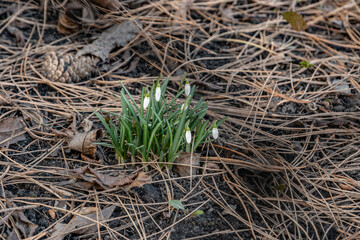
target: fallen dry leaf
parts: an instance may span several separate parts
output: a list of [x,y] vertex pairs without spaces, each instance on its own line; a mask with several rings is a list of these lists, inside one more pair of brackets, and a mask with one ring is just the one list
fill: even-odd
[[141,187],[146,184],[148,184],[152,182],[152,178],[144,172],[139,172],[137,176],[133,182],[123,188],[127,191],[131,189],[132,188],[137,187]]
[[60,13],[57,26],[57,31],[62,34],[69,34],[77,32],[80,30],[81,30],[82,26],[76,22],[71,19],[66,13]]
[[99,57],[103,61],[107,60],[112,49],[116,47],[121,47],[126,46],[127,43],[134,39],[137,35],[140,29],[140,23],[137,24],[132,21],[125,21],[120,24],[117,24],[104,31],[92,44],[85,46],[82,50],[78,51],[77,56],[80,56],[88,54]]
[[56,217],[56,210],[52,209],[49,209],[48,212],[50,217],[54,220]]
[[15,143],[19,141],[26,140],[24,128],[22,124],[21,125],[22,118],[18,117],[10,117],[0,121],[0,147],[6,146],[7,144],[11,144]]
[[115,209],[115,205],[112,206],[105,208],[99,213],[95,212],[88,214],[83,215],[84,217],[77,215],[67,224],[62,223],[58,223],[54,226],[53,231],[51,235],[48,239],[52,239],[61,240],[67,235],[71,233],[78,234],[89,234],[93,233],[97,231],[97,227],[96,223],[98,217],[100,222],[109,219]]
[[93,130],[93,131],[81,133],[77,133],[73,135],[68,145],[68,148],[74,150],[78,151],[85,154],[86,155],[94,157],[95,155],[96,150],[96,146],[94,143],[98,138],[102,136],[102,130]]
[[92,128],[93,124],[93,122],[86,118],[80,123],[79,128],[83,128],[84,133],[85,132],[89,132]]
[[[94,143],[98,139],[103,137],[103,131],[99,129],[94,130],[92,131],[88,131],[90,126],[92,126],[92,123],[87,122],[84,124],[77,127],[76,126],[76,117],[74,116],[72,122],[70,126],[70,129],[66,129],[64,132],[56,130],[52,130],[55,134],[59,136],[66,137],[68,143],[67,148],[73,150],[78,151],[86,155],[94,158],[95,156],[96,150],[96,146]],[[85,130],[87,130],[87,132],[80,132],[76,129],[80,128],[81,127]]]
[[[67,204],[66,204],[67,202],[63,200],[56,200],[54,206],[55,207],[60,208],[66,210],[67,210]],[[66,213],[66,211],[60,210],[60,212],[65,213]]]
[[83,180],[86,182],[77,182],[73,185],[79,187],[83,189],[89,189],[93,187],[104,189],[109,189],[113,188],[117,186],[123,186],[127,185],[124,189],[129,189],[133,187],[139,187],[151,182],[151,177],[147,175],[143,172],[136,173],[129,176],[119,175],[121,176],[113,176],[106,174],[102,174],[91,168],[87,166],[75,169],[69,171],[69,175],[73,177],[78,180]]
[[[21,210],[16,210],[11,213],[12,214],[7,214],[6,216],[1,218],[0,222],[0,226],[4,225],[4,224],[8,226],[13,226],[12,231],[9,235],[7,239],[18,239],[17,236],[15,229],[22,235],[23,239],[31,237],[35,232],[38,226],[27,219],[27,218]],[[6,206],[10,208],[17,207],[16,204],[10,201],[6,201]],[[9,193],[5,195],[9,196],[7,197],[13,196]],[[15,222],[15,226],[11,223]],[[13,221],[9,219],[12,217]]]
[[191,163],[192,165],[192,174],[195,175],[197,171],[200,161],[200,155],[195,153],[189,153],[183,152],[185,153],[181,153],[179,157],[176,159],[174,167],[174,171],[176,172],[182,177],[190,176],[191,170]]
[[292,28],[297,31],[305,31],[307,27],[307,25],[302,16],[295,12],[289,11],[291,12],[288,12],[282,13],[282,15],[287,22],[290,23]]

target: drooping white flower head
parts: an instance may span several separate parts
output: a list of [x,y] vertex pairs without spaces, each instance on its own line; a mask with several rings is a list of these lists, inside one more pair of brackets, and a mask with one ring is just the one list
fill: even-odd
[[161,91],[160,84],[157,84],[155,91],[155,99],[158,103],[159,102],[161,95]]
[[183,111],[187,109],[188,109],[188,105],[187,104],[185,108],[184,109],[185,104],[186,103],[182,104],[181,109],[181,111]]
[[185,135],[186,141],[189,145],[191,142],[191,137],[192,139],[191,133],[189,127],[187,127]]
[[145,95],[145,96],[143,104],[143,108],[146,109],[147,109],[147,108],[149,105],[150,101],[150,97],[148,93]]
[[188,96],[189,96],[191,91],[191,87],[189,83],[190,82],[186,80],[185,87],[185,95]]
[[212,130],[212,135],[214,139],[217,139],[219,135],[219,132],[217,127],[215,123]]

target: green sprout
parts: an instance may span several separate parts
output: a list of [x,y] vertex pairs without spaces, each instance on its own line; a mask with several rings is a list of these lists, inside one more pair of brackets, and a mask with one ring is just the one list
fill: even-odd
[[[184,213],[185,215],[187,211],[186,211],[184,206],[180,200],[177,200],[175,199],[168,202],[172,207],[173,207],[178,210],[182,210]],[[191,214],[190,218],[197,217],[195,216],[203,215],[204,213],[204,211],[202,210],[197,210]]]
[[204,211],[202,210],[199,210],[195,211],[192,215],[191,213],[191,217],[200,216],[198,215],[203,215],[204,213]]
[[284,193],[286,189],[286,185],[284,184],[280,184],[278,185],[274,185],[273,188],[278,191],[282,194],[284,194]]
[[177,199],[173,200],[172,200],[168,202],[171,206],[178,210],[183,210],[184,212],[185,208],[181,201],[179,200],[175,200]]
[[301,61],[300,63],[300,67],[303,68],[309,68],[313,66],[314,64],[309,63],[309,61]]
[[[185,91],[180,87],[174,98],[170,99],[164,95],[169,81],[167,77],[164,82],[160,85],[160,76],[153,85],[150,91],[145,86],[141,93],[140,104],[137,103],[124,85],[120,82],[123,87],[117,97],[121,100],[122,108],[122,112],[118,113],[103,111],[99,112],[95,111],[95,115],[99,118],[105,129],[110,143],[99,143],[102,145],[114,149],[116,159],[121,164],[125,163],[130,158],[133,163],[137,157],[141,157],[145,163],[155,159],[160,162],[173,163],[182,151],[193,152],[202,144],[211,141],[209,137],[213,132],[214,127],[218,128],[227,118],[212,123],[203,119],[207,113],[208,103],[201,99],[193,104],[193,99],[195,91],[194,85],[188,93],[189,84],[185,75],[180,83],[185,83],[188,94],[183,104],[178,101]],[[110,114],[110,118],[106,117],[104,118],[102,114]],[[171,168],[171,163],[167,165]]]

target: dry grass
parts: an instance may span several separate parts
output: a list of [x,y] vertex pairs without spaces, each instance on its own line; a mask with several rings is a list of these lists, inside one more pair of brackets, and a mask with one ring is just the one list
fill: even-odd
[[[14,14],[0,22],[0,86],[5,95],[0,120],[17,114],[33,121],[27,130],[31,137],[26,146],[15,144],[0,150],[2,171],[0,178],[2,190],[18,189],[26,183],[45,193],[32,198],[16,196],[11,200],[24,208],[40,208],[57,210],[53,202],[66,199],[61,191],[70,192],[66,200],[71,208],[60,218],[31,239],[40,239],[58,222],[73,214],[84,205],[98,206],[115,205],[119,207],[118,215],[106,221],[94,221],[98,228],[97,238],[106,233],[115,239],[125,238],[129,230],[139,239],[176,239],[172,229],[186,220],[193,212],[210,203],[228,212],[233,220],[228,222],[229,215],[219,214],[228,224],[227,229],[200,235],[189,239],[227,239],[228,234],[240,239],[358,239],[360,230],[359,121],[359,105],[360,83],[359,75],[360,17],[359,1],[266,1],[177,1],[167,0],[146,3],[142,1],[122,1],[121,14],[110,13],[99,18],[94,25],[100,26],[97,32],[106,27],[106,23],[128,19],[139,19],[143,25],[143,32],[133,41],[113,54],[107,71],[103,66],[91,79],[75,84],[66,84],[48,81],[42,74],[40,66],[46,52],[52,50],[65,52],[79,49],[90,40],[75,34],[68,36],[56,35],[56,19],[50,17],[50,12],[56,12],[50,2],[42,8],[37,1],[23,1],[24,5]],[[50,130],[68,127],[73,114],[97,121],[92,112],[98,109],[121,111],[121,104],[113,94],[119,90],[119,79],[136,94],[140,85],[151,85],[157,74],[170,75],[176,89],[182,71],[187,71],[190,83],[199,85],[199,93],[209,101],[209,118],[230,117],[221,130],[222,140],[213,145],[203,146],[210,154],[208,160],[221,164],[223,170],[194,176],[191,189],[180,184],[185,182],[153,163],[154,181],[169,201],[174,198],[174,188],[183,192],[182,200],[191,211],[185,215],[173,213],[166,226],[158,224],[158,218],[170,212],[167,202],[146,203],[134,192],[125,193],[118,188],[100,192],[96,191],[81,192],[57,183],[70,178],[59,172],[84,164],[83,160],[77,159],[65,152],[63,141],[55,136]],[[309,26],[306,32],[293,31],[280,15],[290,8],[303,15]],[[28,25],[26,45],[17,48],[14,38],[6,33],[6,27],[14,20]],[[339,94],[332,82],[334,78],[348,83],[352,94]],[[93,164],[105,172],[118,171],[121,167]],[[315,65],[310,69],[299,68],[298,62],[310,60]],[[127,54],[127,61],[140,65],[122,64],[122,56]],[[202,195],[205,201],[191,202],[198,195]],[[8,6],[12,1],[1,1],[0,7]],[[131,2],[139,2],[139,8],[129,7]],[[59,152],[61,157],[52,157],[51,152]],[[135,69],[126,75],[127,67]],[[7,199],[1,199],[2,207]],[[148,229],[150,223],[156,228]]]

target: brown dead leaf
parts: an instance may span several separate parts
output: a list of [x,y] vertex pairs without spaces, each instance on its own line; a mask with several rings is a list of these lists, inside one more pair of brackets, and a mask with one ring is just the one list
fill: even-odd
[[[19,231],[23,238],[22,239],[28,238],[32,236],[35,232],[38,226],[27,219],[27,218],[21,210],[15,210],[12,214],[8,214],[4,219],[3,217],[0,221],[0,226],[4,224],[12,217],[15,223],[15,227],[12,232],[16,233],[15,228]],[[6,202],[7,207],[17,207],[15,203],[11,202]],[[18,239],[16,234],[10,233],[11,234],[9,235],[13,237],[8,237],[8,239]],[[13,224],[9,223],[11,224],[6,224],[9,226],[13,226]]]
[[152,178],[144,172],[139,172],[137,176],[133,182],[123,188],[127,191],[131,189],[131,188],[138,187],[143,187],[143,185],[148,184],[152,182]]
[[48,212],[50,217],[54,220],[56,217],[56,210],[52,209],[49,209]]
[[125,21],[120,24],[116,24],[105,31],[91,44],[85,46],[82,50],[78,51],[77,56],[80,56],[88,54],[99,57],[103,62],[108,58],[110,53],[113,48],[118,47],[123,47],[136,37],[140,29],[140,23],[135,23],[132,21]]
[[68,145],[68,148],[74,150],[78,151],[85,154],[85,155],[93,157],[95,156],[96,149],[96,145],[93,143],[97,140],[96,139],[102,136],[102,130],[93,130],[93,131],[81,133],[77,133],[73,136],[72,137]]
[[89,132],[92,128],[93,124],[93,122],[86,118],[80,123],[79,128],[83,128],[84,133],[85,132]]
[[[119,175],[121,176],[113,176],[106,174],[101,173],[87,166],[75,169],[69,171],[69,175],[73,177],[78,180],[83,180],[86,182],[77,182],[73,185],[82,187],[82,189],[88,189],[92,187],[96,187],[102,189],[109,189],[113,188],[117,186],[121,186],[130,185],[125,189],[130,189],[130,188],[143,185],[151,182],[151,177],[147,175],[143,172],[136,173],[129,176]],[[136,182],[131,186],[130,186],[135,180]]]
[[87,122],[85,125],[80,125],[76,128],[76,118],[75,115],[69,129],[67,129],[64,131],[52,130],[55,134],[59,136],[66,137],[68,143],[67,148],[73,150],[78,151],[84,154],[93,158],[95,157],[96,150],[96,146],[94,143],[96,140],[103,137],[103,131],[98,129],[96,130],[84,132],[80,132],[76,129],[78,129],[81,127],[85,130],[90,130],[89,127],[91,124]]
[[95,212],[87,214],[81,216],[77,215],[67,224],[62,223],[58,223],[54,226],[53,231],[51,235],[48,239],[53,239],[62,240],[67,235],[71,233],[78,234],[89,234],[93,233],[97,231],[97,226],[96,224],[98,217],[100,222],[109,219],[115,209],[115,205],[112,206],[105,208],[99,213]]
[[289,11],[291,12],[288,12],[282,13],[282,15],[287,22],[290,23],[292,28],[297,31],[305,31],[307,27],[307,25],[302,16],[299,14],[295,12]]
[[71,19],[66,13],[60,13],[57,26],[57,31],[62,34],[69,34],[77,32],[81,30],[82,26],[76,22]]
[[193,153],[189,153],[183,152],[185,153],[181,153],[179,157],[176,159],[174,167],[174,171],[176,172],[182,177],[190,176],[191,170],[191,163],[192,165],[192,174],[195,175],[197,171],[200,161],[200,154]]
[[[67,208],[67,202],[63,200],[59,200],[55,201],[54,207],[59,208],[66,210]],[[60,210],[60,212],[65,213],[66,213],[66,211]],[[56,213],[56,210],[55,211]]]
[[18,117],[9,117],[9,118],[1,120],[0,123],[0,147],[6,146],[8,144],[12,144],[26,139],[23,125],[21,124],[22,118]]

